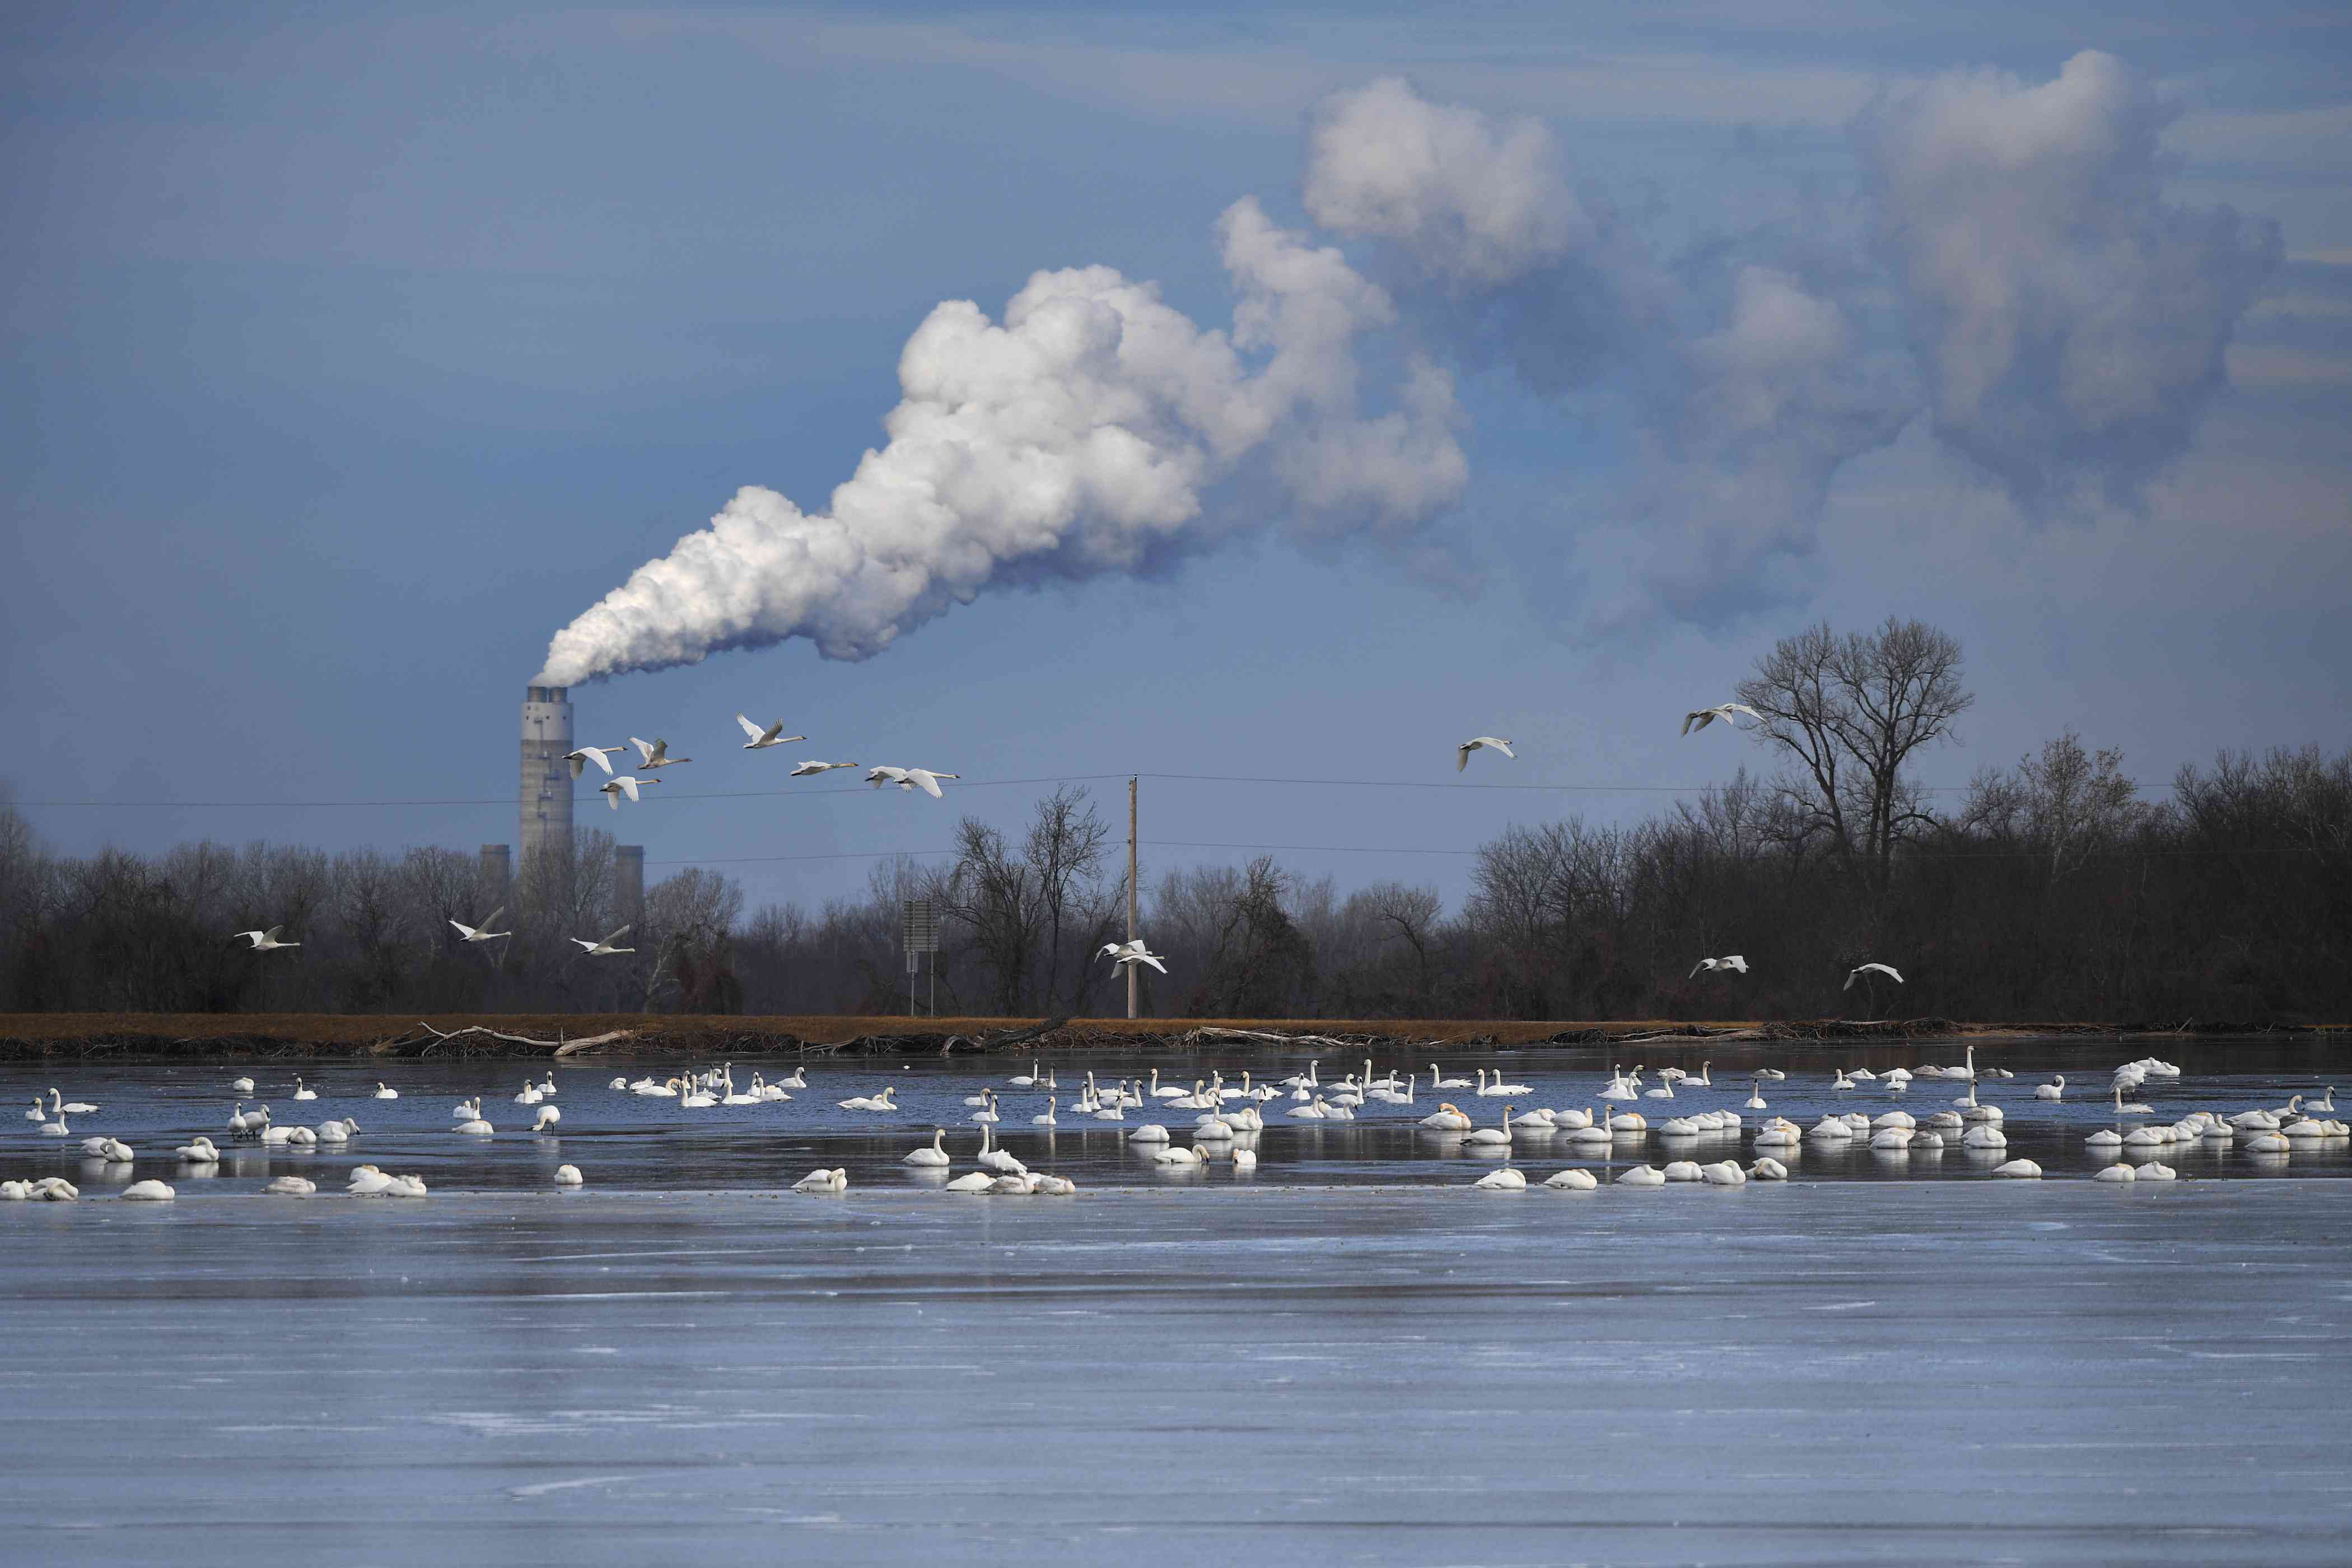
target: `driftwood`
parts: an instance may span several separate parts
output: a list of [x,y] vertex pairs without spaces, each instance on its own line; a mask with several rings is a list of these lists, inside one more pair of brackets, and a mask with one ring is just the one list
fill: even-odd
[[1191,1031],[1181,1037],[1188,1046],[1207,1042],[1243,1042],[1286,1047],[1317,1047],[1332,1049],[1354,1049],[1360,1042],[1321,1035],[1287,1035],[1276,1032],[1218,1026],[1201,1026]]
[[[548,1049],[554,1058],[562,1058],[635,1037],[633,1030],[618,1029],[572,1041],[538,1039],[495,1030],[483,1026],[473,1026],[460,1030],[443,1032],[420,1020],[418,1026],[437,1044],[471,1036],[480,1036],[509,1043]],[[408,1042],[395,1039],[379,1043],[373,1049],[379,1053],[398,1048]]]
[[1049,1019],[1032,1026],[994,1036],[978,1043],[978,1048],[992,1052],[1024,1044],[1064,1028],[1070,1023],[1070,1017],[1066,1016]]

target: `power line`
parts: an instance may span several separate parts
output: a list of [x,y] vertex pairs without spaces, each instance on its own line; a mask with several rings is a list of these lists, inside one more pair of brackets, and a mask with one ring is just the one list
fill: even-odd
[[[1155,847],[1318,853],[1419,855],[1475,858],[1489,847],[1462,848],[1379,846],[1311,845],[1212,841],[1142,840],[1143,847]],[[835,852],[799,855],[708,857],[646,860],[646,865],[704,865],[760,864],[857,858],[928,858],[957,855],[957,849],[940,849]],[[2267,855],[2323,855],[2344,852],[2313,846],[2278,846],[2233,848],[2085,850],[2076,859],[2204,858]],[[2050,860],[2049,849],[2003,851],[1920,851],[1916,859],[1906,859],[1906,866],[1949,860],[2007,859]]]
[[[1106,782],[1135,777],[1164,781],[1287,786],[1441,790],[1480,792],[1690,795],[1727,787],[1724,784],[1514,784],[1381,779],[1351,779],[1124,772],[1106,773],[958,781],[957,789]],[[174,810],[248,809],[422,808],[464,806],[516,806],[515,795],[401,799],[184,801],[34,800],[0,803],[22,807]],[[724,792],[681,792],[660,796],[661,801],[783,798],[876,793],[867,786]],[[1969,786],[1916,786],[1916,794],[1966,794]]]

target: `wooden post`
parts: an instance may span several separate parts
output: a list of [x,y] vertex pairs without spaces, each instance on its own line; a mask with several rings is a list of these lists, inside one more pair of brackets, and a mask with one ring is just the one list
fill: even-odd
[[[1129,830],[1127,910],[1127,939],[1131,942],[1137,938],[1137,868],[1138,779],[1131,776],[1129,791]],[[1139,964],[1129,963],[1127,966],[1127,1016],[1130,1020],[1139,1017]]]

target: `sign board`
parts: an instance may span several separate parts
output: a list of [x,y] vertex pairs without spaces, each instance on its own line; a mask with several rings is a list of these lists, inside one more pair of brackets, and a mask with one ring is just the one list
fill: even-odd
[[903,901],[902,943],[909,956],[919,952],[937,952],[939,946],[939,919],[936,902],[928,899],[909,899]]

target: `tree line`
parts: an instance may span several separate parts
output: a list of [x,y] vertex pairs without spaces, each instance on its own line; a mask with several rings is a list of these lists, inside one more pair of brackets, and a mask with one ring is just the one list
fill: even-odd
[[[1739,689],[1755,743],[1773,763],[1634,824],[1565,820],[1512,827],[1476,850],[1467,897],[1449,911],[1434,889],[1385,879],[1347,891],[1261,857],[1243,865],[1165,871],[1139,889],[1140,928],[1171,973],[1142,975],[1147,1013],[1213,1017],[1780,1018],[1871,1013],[2025,1021],[2252,1022],[2352,1016],[2352,752],[2280,749],[2180,768],[2167,800],[2144,796],[2119,755],[2065,732],[1939,809],[1910,771],[1970,707],[1958,643],[1930,626],[1893,620],[1865,634],[1813,627],[1780,641]],[[881,862],[863,897],[751,910],[731,878],[693,868],[647,888],[628,956],[583,961],[565,940],[620,924],[611,836],[584,829],[563,849],[527,858],[508,889],[509,940],[466,946],[447,921],[475,922],[491,897],[473,856],[436,848],[328,854],[290,846],[188,844],[162,856],[47,854],[19,813],[0,808],[0,1011],[672,1011],[684,1013],[904,1014],[908,1004],[900,922],[907,900],[930,900],[942,918],[935,979],[942,1013],[1017,1016],[1122,1014],[1126,986],[1097,952],[1127,933],[1123,846],[1083,788],[1046,795],[1018,834],[964,818],[950,863]],[[300,951],[255,955],[224,940],[229,931],[285,923]],[[1893,963],[1906,984],[1842,991],[1847,970],[1869,959]],[[1743,953],[1750,972],[1690,973],[1697,958]]]

